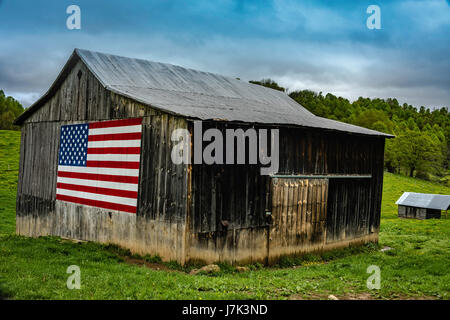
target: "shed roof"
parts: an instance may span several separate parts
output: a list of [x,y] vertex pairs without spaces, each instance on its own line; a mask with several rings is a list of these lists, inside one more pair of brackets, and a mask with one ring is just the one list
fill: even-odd
[[450,206],[450,195],[427,194],[423,193],[406,192],[397,200],[396,204],[406,206],[417,207],[422,208],[443,210],[447,210]]
[[221,75],[189,69],[169,64],[131,58],[79,49],[75,49],[73,54],[48,92],[22,114],[14,123],[20,124],[39,107],[43,105],[59,86],[75,64],[72,60],[81,59],[87,67],[97,78],[106,89],[121,95],[166,112],[191,118],[203,120],[214,120],[309,127],[367,135],[385,137],[393,137],[388,134],[316,116],[289,97],[286,93]]

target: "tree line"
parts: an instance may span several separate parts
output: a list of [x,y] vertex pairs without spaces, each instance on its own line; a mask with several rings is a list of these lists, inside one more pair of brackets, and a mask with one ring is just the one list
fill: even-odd
[[[395,139],[387,139],[385,153],[385,167],[388,172],[399,173],[424,179],[438,181],[450,184],[450,116],[448,107],[437,108],[433,110],[423,107],[417,108],[406,103],[401,104],[394,98],[384,99],[376,98],[372,99],[361,97],[351,103],[348,99],[330,94],[317,93],[310,90],[291,91],[288,95],[315,115],[356,125],[394,135]],[[284,92],[288,91],[281,87],[272,80],[265,79],[261,81],[252,81],[252,83],[263,85]]]
[[17,126],[13,126],[13,122],[20,114],[24,112],[23,106],[16,100],[10,96],[6,96],[3,90],[0,90],[0,130],[17,130],[20,128]]

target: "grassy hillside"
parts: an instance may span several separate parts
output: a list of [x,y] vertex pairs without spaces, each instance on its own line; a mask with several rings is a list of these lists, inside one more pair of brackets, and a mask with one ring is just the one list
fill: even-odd
[[404,176],[386,173],[384,175],[383,195],[382,202],[382,218],[388,219],[389,218],[397,218],[397,205],[394,204],[405,191],[412,192],[430,193],[439,194],[450,194],[450,188],[441,184],[438,184],[427,181]]
[[[188,275],[189,267],[183,268],[173,263],[160,263],[156,257],[134,257],[127,251],[116,247],[90,243],[75,243],[54,237],[32,239],[14,235],[15,227],[15,196],[18,171],[4,171],[18,169],[18,145],[20,138],[18,132],[0,131],[0,249],[0,295],[15,299],[315,299],[326,299],[330,293],[340,298],[359,299],[390,299],[407,298],[450,299],[450,260],[450,219],[420,221],[416,220],[402,220],[397,218],[395,202],[404,190],[412,191],[450,194],[450,188],[424,181],[385,173],[380,238],[380,246],[371,245],[326,253],[321,255],[309,255],[299,259],[284,259],[277,268],[262,268],[258,265],[250,266],[250,272],[237,273],[234,267],[223,265],[220,273],[213,275]],[[81,290],[70,290],[66,288],[67,267],[75,264],[81,268]],[[366,288],[367,268],[372,264],[381,268],[381,290],[370,290]],[[378,249],[387,245],[394,250],[382,252]]]
[[15,231],[15,198],[16,194],[18,169],[19,165],[20,132],[16,131],[0,130],[0,235],[7,233],[11,233]]

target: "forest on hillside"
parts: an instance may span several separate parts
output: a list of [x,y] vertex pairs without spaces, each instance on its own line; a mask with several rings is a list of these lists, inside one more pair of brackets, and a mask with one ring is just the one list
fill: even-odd
[[[306,108],[315,115],[356,125],[391,134],[396,138],[386,140],[385,159],[385,167],[387,171],[444,183],[450,186],[450,115],[448,107],[444,107],[431,110],[422,106],[418,108],[406,103],[400,104],[395,98],[389,99],[373,99],[360,97],[355,101],[351,102],[347,99],[330,94],[317,93],[309,90],[301,90],[288,93],[290,97]],[[252,83],[261,85],[285,92],[287,90],[270,79],[264,79],[260,81],[249,81]]]

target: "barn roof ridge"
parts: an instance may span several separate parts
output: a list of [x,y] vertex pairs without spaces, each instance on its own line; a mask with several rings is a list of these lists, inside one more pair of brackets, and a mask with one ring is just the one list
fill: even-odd
[[213,73],[186,68],[168,63],[156,62],[103,53],[80,49],[74,49],[72,54],[47,92],[14,121],[18,126],[35,111],[47,102],[58,89],[79,59],[99,81],[105,89],[167,113],[178,115],[193,119],[206,120],[222,119],[224,121],[295,126],[328,130],[388,138],[392,135],[361,127],[337,121],[316,116],[292,99],[284,92]]
[[[83,57],[83,53],[93,53],[109,57],[116,57],[126,59],[143,62],[149,62],[155,64],[171,67],[174,67],[199,73],[207,74],[239,81],[241,81],[234,78],[230,76],[225,76],[217,73],[206,71],[185,67],[175,64],[150,60],[146,59],[138,58],[133,58],[122,55],[106,53],[78,48],[73,49],[80,57],[84,62]],[[252,83],[242,82],[251,86],[260,86]],[[269,89],[277,91],[285,94],[286,93],[271,88],[267,88]]]

